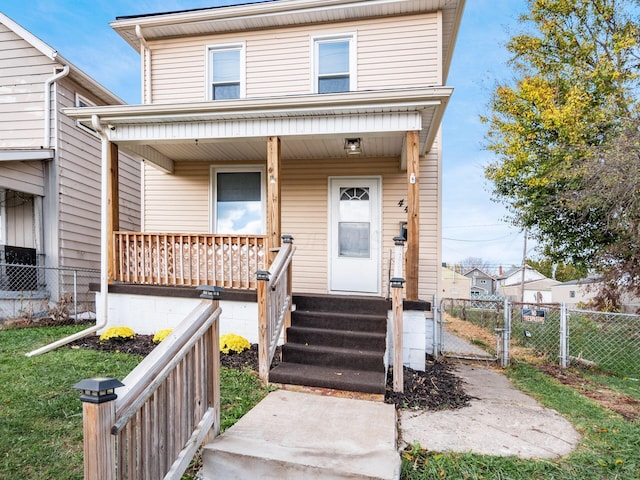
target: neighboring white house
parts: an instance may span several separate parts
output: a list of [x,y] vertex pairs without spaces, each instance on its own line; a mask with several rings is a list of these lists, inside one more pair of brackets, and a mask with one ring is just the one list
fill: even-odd
[[569,307],[575,307],[581,304],[586,304],[594,298],[600,286],[600,279],[591,277],[586,279],[572,280],[552,286],[552,301],[556,303],[564,303]]
[[514,301],[520,301],[538,303],[548,303],[552,302],[552,294],[551,290],[552,286],[559,284],[560,282],[546,277],[538,271],[525,264],[524,271],[522,267],[515,268],[505,273],[497,278],[496,294],[506,297]]
[[[101,140],[94,130],[65,115],[63,108],[118,104],[125,103],[62,56],[59,52],[0,12],[0,266],[0,318],[11,317],[26,309],[35,313],[58,301],[62,295],[76,295],[84,301],[93,303],[93,295],[89,296],[88,283],[98,279],[97,274],[80,276],[74,292],[73,283],[73,269],[100,269],[100,204]],[[127,229],[138,229],[140,225],[140,164],[129,156],[120,155],[119,193],[120,227]]]

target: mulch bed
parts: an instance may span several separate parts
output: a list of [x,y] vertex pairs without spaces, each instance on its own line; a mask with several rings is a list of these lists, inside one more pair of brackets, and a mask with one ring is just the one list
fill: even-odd
[[[388,370],[385,403],[395,404],[396,408],[432,410],[455,409],[467,406],[472,398],[464,392],[461,379],[454,375],[452,366],[445,362],[433,362],[426,359],[424,373],[404,366],[404,392],[393,392],[393,366]],[[115,351],[131,354],[145,356],[156,346],[152,341],[153,335],[136,335],[134,340],[101,342],[98,336],[93,335],[75,341],[70,344],[70,348],[83,348],[104,351]],[[258,346],[254,343],[250,349],[240,353],[220,354],[221,363],[224,367],[239,369],[246,368],[258,372]],[[281,353],[277,350],[272,367],[277,364]]]

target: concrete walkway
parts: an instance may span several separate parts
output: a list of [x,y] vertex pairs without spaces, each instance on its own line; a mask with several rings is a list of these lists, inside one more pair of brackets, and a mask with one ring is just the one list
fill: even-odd
[[469,407],[456,410],[436,411],[402,411],[400,417],[401,440],[406,446],[418,442],[422,448],[435,451],[471,452],[481,454],[499,456],[517,456],[523,458],[554,458],[572,453],[581,437],[569,422],[556,412],[543,407],[530,397],[515,389],[504,374],[486,367],[458,365],[455,373],[464,380],[464,392],[476,398]]
[[230,480],[237,479],[376,479],[393,480],[399,478],[400,468],[400,458],[397,448],[397,438],[396,413],[393,405],[371,401],[284,390],[278,390],[271,393],[229,429],[204,448],[201,478]]

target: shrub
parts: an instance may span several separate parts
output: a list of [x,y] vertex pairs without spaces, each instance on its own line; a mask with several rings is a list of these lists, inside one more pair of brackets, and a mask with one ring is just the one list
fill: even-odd
[[154,344],[158,344],[163,341],[166,337],[172,333],[173,329],[162,329],[155,333],[155,334],[152,340]]
[[114,340],[118,341],[134,339],[135,333],[131,328],[123,326],[117,326],[115,327],[111,327],[104,331],[100,336],[100,341],[109,341]]
[[240,353],[245,350],[250,349],[251,346],[247,339],[241,336],[231,333],[229,334],[225,334],[220,337],[220,352],[227,354],[233,352]]

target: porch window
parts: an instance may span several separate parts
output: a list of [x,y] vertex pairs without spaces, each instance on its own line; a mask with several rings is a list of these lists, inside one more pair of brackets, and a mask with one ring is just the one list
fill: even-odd
[[232,234],[265,234],[265,220],[264,205],[265,193],[263,185],[263,172],[257,169],[237,170],[227,170],[215,169],[213,173],[213,205],[214,215],[213,224],[215,233]]
[[244,97],[243,91],[244,53],[244,45],[225,45],[221,46],[209,47],[210,100],[238,99]]
[[315,84],[314,89],[315,93],[332,93],[347,92],[353,90],[355,85],[354,76],[355,67],[354,69],[353,35],[335,37],[319,38],[314,39],[315,65]]

